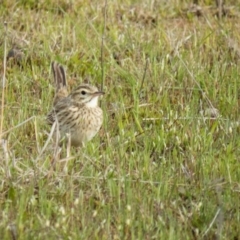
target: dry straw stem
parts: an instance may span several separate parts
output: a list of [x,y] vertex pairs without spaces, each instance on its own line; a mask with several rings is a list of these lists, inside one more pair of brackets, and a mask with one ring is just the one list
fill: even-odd
[[103,54],[104,56],[103,52],[105,35],[106,30],[106,26],[107,10],[107,0],[105,0],[104,11],[104,17],[103,30],[102,34],[101,49],[101,66],[102,76],[101,87],[101,91],[103,91],[104,81],[105,74],[104,73],[104,58]]
[[139,90],[139,96],[140,98],[141,91],[143,87],[144,82],[146,77],[146,73],[148,68],[149,60],[147,57],[146,60],[144,71],[143,76]]
[[215,222],[217,219],[217,218],[221,211],[221,208],[218,208],[216,213],[214,217],[209,225],[209,226],[202,236],[203,237],[207,235],[210,230],[213,226]]
[[205,96],[206,99],[209,105],[212,109],[215,109],[209,98],[208,98],[202,89],[200,85],[195,78],[193,74],[189,69],[187,66],[187,65],[179,55],[178,53],[177,55],[178,57],[181,62],[182,62],[188,73],[191,77],[194,82],[201,92],[203,96]]
[[29,118],[17,125],[11,128],[6,131],[5,130],[2,134],[1,132],[0,138],[2,138],[2,136],[14,130],[15,129],[20,127],[28,122],[32,120],[36,120],[34,119],[37,117],[33,116]]
[[49,144],[49,143],[51,140],[57,124],[57,122],[55,121],[52,126],[51,129],[50,134],[49,132],[48,138],[43,147],[41,151],[35,161],[38,161],[44,152],[47,148],[47,147]]
[[0,132],[0,139],[2,136],[3,125],[4,115],[4,102],[5,94],[6,78],[6,70],[7,48],[6,50],[7,46],[7,23],[5,20],[4,25],[5,30],[4,35],[4,53],[3,64],[3,68],[2,85],[2,94],[1,111],[1,115]]

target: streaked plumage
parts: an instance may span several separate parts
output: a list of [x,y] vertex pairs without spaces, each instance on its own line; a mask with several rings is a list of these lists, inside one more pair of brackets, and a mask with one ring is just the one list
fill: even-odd
[[57,120],[57,128],[60,132],[61,138],[64,138],[69,132],[71,140],[71,145],[76,146],[81,146],[85,142],[89,141],[96,135],[100,128],[102,124],[103,120],[103,114],[102,110],[98,105],[98,99],[100,95],[104,94],[95,87],[87,84],[82,84],[79,86],[68,95],[67,86],[65,72],[62,66],[57,63],[53,62],[52,64],[52,68],[54,75],[56,90],[52,109],[47,116],[47,122],[51,125]]

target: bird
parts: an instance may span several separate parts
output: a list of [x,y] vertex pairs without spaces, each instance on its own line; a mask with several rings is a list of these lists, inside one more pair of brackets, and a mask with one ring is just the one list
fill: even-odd
[[49,125],[53,125],[56,121],[55,135],[57,131],[60,135],[60,144],[66,139],[70,140],[70,145],[76,147],[80,147],[90,140],[97,134],[101,127],[103,122],[103,112],[98,103],[99,97],[105,93],[103,91],[99,91],[97,87],[89,84],[81,84],[68,94],[68,91],[65,71],[63,66],[56,62],[51,62],[52,70],[54,78],[55,86],[55,94],[52,108],[47,115],[47,121]]

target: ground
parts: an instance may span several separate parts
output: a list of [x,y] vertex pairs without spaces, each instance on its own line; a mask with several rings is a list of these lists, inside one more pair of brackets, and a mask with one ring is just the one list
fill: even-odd
[[[240,153],[239,120],[240,1],[213,1],[207,0],[189,1],[99,0],[54,1],[4,0],[0,5],[1,59],[1,113],[0,132],[1,136],[0,167],[0,239],[240,239],[239,199],[240,183],[239,157]],[[51,61],[58,61],[65,67],[70,90],[84,82],[90,82],[106,92],[100,103],[104,113],[104,123],[98,135],[83,148],[69,150],[64,145],[59,153],[49,135],[51,129],[46,123],[45,117],[52,105],[54,91]]]

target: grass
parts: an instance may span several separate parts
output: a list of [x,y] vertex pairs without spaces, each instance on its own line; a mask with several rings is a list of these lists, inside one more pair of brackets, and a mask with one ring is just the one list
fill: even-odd
[[[151,5],[143,1],[126,0],[122,1],[100,1],[9,1],[2,2],[0,9],[1,22],[7,21],[7,34],[1,25],[1,57],[3,66],[5,36],[7,43],[7,51],[18,48],[23,54],[20,60],[8,59],[6,71],[6,87],[0,89],[5,98],[1,102],[3,123],[1,136],[2,140],[0,155],[0,233],[1,239],[210,239],[239,239],[240,234],[239,225],[239,188],[240,176],[239,159],[240,151],[239,128],[239,17],[240,1],[227,1],[221,18],[216,15],[218,11],[214,1],[199,1],[198,8],[189,1],[151,1]],[[50,63],[54,60],[66,66],[70,89],[88,78],[93,85],[104,86],[105,95],[101,102],[104,113],[104,124],[99,134],[82,149],[72,149],[70,154],[64,149],[53,167],[55,155],[52,141],[44,148],[50,130],[45,121],[45,116],[51,107],[54,92]],[[217,118],[200,112],[211,111],[212,107],[217,108],[220,114]],[[104,10],[106,6],[106,18],[104,22]]]

